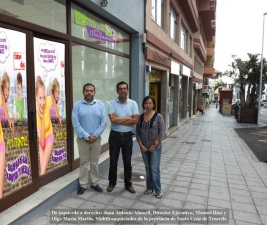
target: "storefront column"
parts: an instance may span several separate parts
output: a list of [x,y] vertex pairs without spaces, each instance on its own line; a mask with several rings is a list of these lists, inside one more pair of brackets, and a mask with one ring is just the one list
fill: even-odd
[[189,77],[186,77],[186,81],[184,82],[186,82],[185,89],[185,105],[186,107],[184,108],[186,117],[186,121],[190,120],[189,119],[189,105],[190,107],[189,102],[190,104],[189,97],[189,89],[190,91],[189,86]]
[[189,97],[188,101],[189,100],[188,104],[189,106],[188,111],[189,109],[189,118],[191,118],[193,114],[193,104],[194,106],[193,101],[193,95],[194,97],[193,88],[193,83],[191,78],[189,78]]
[[168,136],[168,132],[169,116],[168,98],[169,76],[169,72],[167,71],[162,71],[161,86],[161,113],[165,122],[166,126],[165,127],[165,131]]
[[173,106],[174,114],[174,126],[178,126],[179,124],[179,107],[180,91],[180,83],[179,83],[180,81],[179,76],[174,76],[174,102]]

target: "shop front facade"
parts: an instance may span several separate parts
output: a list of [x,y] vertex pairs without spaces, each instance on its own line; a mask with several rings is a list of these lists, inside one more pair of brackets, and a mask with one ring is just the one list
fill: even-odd
[[[104,102],[106,109],[110,100],[117,98],[116,85],[119,81],[126,81],[129,85],[129,96],[140,105],[144,96],[144,54],[142,48],[142,36],[144,29],[144,9],[140,2],[133,1],[117,1],[125,10],[120,10],[115,3],[107,1],[76,1],[55,0],[30,2],[5,0],[1,2],[0,21],[0,71],[1,85],[0,108],[1,120],[0,139],[0,212],[11,206],[35,192],[44,185],[77,168],[79,164],[79,156],[76,144],[76,135],[72,128],[71,117],[73,103],[83,97],[82,88],[85,83],[93,83],[96,88],[96,98]],[[108,150],[108,137],[110,129],[109,123],[102,136],[102,152]],[[45,124],[50,129],[43,129],[43,118],[45,118]],[[43,135],[47,137],[46,142],[41,138]],[[140,16],[136,17],[137,11]]]
[[[157,101],[160,105],[157,109],[161,112],[166,123],[166,135],[170,134],[181,125],[189,120],[193,115],[197,113],[196,108],[197,105],[202,99],[203,76],[213,76],[214,72],[213,65],[214,60],[215,34],[216,25],[215,21],[216,5],[216,0],[212,1],[208,0],[179,0],[175,1],[169,0],[149,0],[145,2],[145,20],[146,40],[144,45],[146,60],[146,72],[145,81],[146,93],[151,93],[151,88],[157,87],[156,90],[160,90],[157,95]],[[154,78],[154,74],[158,74],[156,82]]]
[[157,109],[164,117],[166,126],[166,135],[170,134],[176,129],[190,118],[192,107],[192,76],[193,64],[192,35],[194,32],[186,16],[183,16],[183,8],[179,1],[161,0],[151,0],[146,2],[146,41],[145,45],[146,53],[146,64],[149,69],[146,72],[146,87],[150,90],[146,92],[151,94],[151,89],[161,90],[155,96],[159,106]]

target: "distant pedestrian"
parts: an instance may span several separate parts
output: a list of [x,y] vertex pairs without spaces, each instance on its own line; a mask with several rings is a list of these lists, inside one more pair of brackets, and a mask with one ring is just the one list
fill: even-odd
[[108,115],[110,119],[111,123],[111,129],[109,137],[109,144],[110,164],[108,180],[109,178],[109,184],[107,188],[107,192],[112,192],[117,183],[117,172],[118,160],[121,149],[122,152],[122,156],[124,167],[124,181],[125,189],[134,194],[136,192],[133,186],[131,181],[132,173],[131,158],[132,154],[133,141],[132,137],[133,133],[134,125],[138,123],[139,113],[137,103],[127,97],[128,93],[128,85],[125,81],[120,81],[116,86],[118,97],[110,102],[108,108]]
[[[72,123],[75,131],[77,135],[77,142],[80,158],[79,186],[77,193],[79,195],[83,194],[86,189],[87,189],[89,181],[89,174],[91,179],[91,183],[90,187],[98,192],[103,192],[102,188],[98,185],[99,178],[98,163],[100,155],[101,147],[101,136],[106,126],[107,121],[106,116],[104,104],[101,101],[94,98],[95,94],[95,87],[92,83],[88,83],[83,86],[83,91],[84,99],[77,101],[74,105],[72,113]],[[88,164],[90,164],[90,173],[88,170]]]
[[204,112],[201,105],[199,105],[201,104],[197,105],[197,111],[201,112],[203,116]]
[[209,100],[206,100],[206,109],[209,109]]
[[162,198],[162,194],[160,178],[160,162],[162,146],[161,142],[164,136],[164,126],[165,128],[164,121],[162,115],[154,111],[155,107],[156,107],[154,98],[150,96],[146,96],[143,101],[142,106],[146,113],[141,114],[139,118],[139,122],[136,128],[136,137],[139,144],[145,166],[146,172],[146,189],[144,192],[145,195],[153,193],[155,189],[155,196],[158,200]]

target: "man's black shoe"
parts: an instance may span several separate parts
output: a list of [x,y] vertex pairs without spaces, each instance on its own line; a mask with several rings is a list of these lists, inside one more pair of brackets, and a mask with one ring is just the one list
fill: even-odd
[[133,194],[136,193],[136,192],[133,186],[132,185],[127,188],[124,188],[127,190],[131,193]]
[[79,195],[82,195],[86,189],[80,186],[77,191],[78,196]]
[[103,192],[103,189],[98,185],[94,186],[90,185],[91,188],[98,192]]
[[114,185],[110,183],[109,184],[107,188],[107,192],[112,192],[115,186],[116,185]]

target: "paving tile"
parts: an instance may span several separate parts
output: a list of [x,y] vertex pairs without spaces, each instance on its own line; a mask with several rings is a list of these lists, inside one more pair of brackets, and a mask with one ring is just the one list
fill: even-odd
[[213,192],[215,192],[229,194],[229,192],[228,187],[226,187],[214,186],[210,185],[209,190]]
[[211,198],[223,200],[231,202],[230,201],[230,197],[228,193],[220,193],[213,191],[209,191],[209,198]]
[[188,177],[192,177],[193,176],[193,172],[183,172],[179,171],[177,175],[180,176]]
[[160,180],[162,184],[166,184],[169,185],[174,181],[172,179],[166,178],[164,178],[161,174],[161,180]]
[[209,179],[202,179],[198,178],[194,178],[193,177],[192,182],[202,184],[206,184],[207,186],[210,182]]
[[[112,205],[119,206],[123,208],[129,208],[133,205],[135,201],[129,198],[121,197],[117,197],[111,202],[109,203]],[[129,194],[131,194],[130,192]]]
[[256,206],[258,213],[263,215],[267,215],[267,206],[257,206],[256,204]]
[[262,223],[251,223],[237,220],[235,220],[235,224],[238,225],[262,225]]
[[238,195],[243,196],[250,197],[251,195],[250,191],[246,190],[242,190],[233,188],[229,188],[231,196],[233,194],[234,195]]
[[[245,222],[257,224],[261,224],[261,222],[260,218],[257,214],[246,212],[235,210],[233,210],[234,219],[240,221]],[[241,222],[239,223],[242,224]]]
[[267,199],[267,193],[264,193],[251,191],[251,194],[253,198],[258,198]]
[[[204,164],[202,163],[203,164],[197,163],[196,170],[194,171],[205,171],[209,172],[210,175],[210,165],[208,162]],[[202,159],[198,159],[201,160],[202,162]]]
[[193,172],[196,174],[197,174],[203,175],[210,176],[210,171],[208,170],[199,170],[197,169]]
[[243,180],[238,179],[234,179],[228,178],[228,182],[229,184],[233,184],[246,185],[246,182]]
[[253,199],[255,203],[255,205],[260,206],[267,206],[267,199],[257,198],[253,198]]
[[165,192],[167,193],[163,196],[167,198],[174,199],[174,200],[176,199],[182,201],[184,201],[186,198],[186,194],[182,193],[173,192],[169,191],[170,192]]
[[[24,224],[26,225],[37,225],[35,224],[44,225],[50,224],[50,217],[41,215],[42,216],[39,216],[35,218],[33,218],[29,221],[26,221],[28,222]],[[55,222],[56,224],[56,221]]]
[[267,188],[265,187],[250,186],[248,187],[250,191],[263,193],[266,194],[267,194]]
[[167,206],[171,206],[176,209],[181,209],[183,205],[183,201],[176,200],[172,199],[166,198],[163,197],[161,200],[160,204]]
[[100,195],[95,195],[90,198],[90,201],[95,202],[103,203],[106,204],[111,202],[114,198],[114,196],[112,195],[106,194],[102,195],[104,194]]
[[227,178],[221,177],[217,177],[211,176],[210,179],[210,181],[214,181],[223,182],[227,183]]
[[216,186],[228,188],[228,184],[224,182],[211,180],[210,183],[211,186]]
[[105,204],[101,203],[88,201],[84,201],[83,204],[82,203],[79,207],[73,208],[76,209],[86,209],[84,210],[89,209],[103,209],[105,208]]
[[247,212],[254,213],[256,214],[257,212],[256,207],[252,204],[242,203],[236,202],[232,202],[232,209],[235,210]]
[[172,185],[182,187],[189,187],[190,186],[190,182],[186,181],[183,181],[175,180],[170,184]]
[[235,184],[229,183],[229,187],[231,190],[231,188],[243,190],[249,190],[247,186],[248,185],[242,184]]
[[156,209],[156,206],[152,204],[147,203],[139,201],[135,203],[134,204],[132,207],[132,209],[145,210],[151,210]]
[[196,172],[193,176],[193,178],[203,179],[208,180],[210,179],[210,176],[209,175],[201,174],[196,174]]
[[263,224],[267,224],[267,215],[260,215],[261,221],[262,219]]
[[232,202],[236,202],[243,203],[252,204],[254,205],[253,199],[249,196],[244,196],[231,194],[231,200]]
[[171,191],[177,192],[180,193],[185,193],[185,195],[188,191],[188,187],[180,187],[172,185],[170,185],[168,190]]
[[204,204],[199,204],[191,202],[184,202],[183,208],[181,209],[190,210],[188,209],[197,210],[205,210],[207,209],[207,205],[206,204],[202,205]]
[[201,190],[193,188],[191,188],[188,190],[188,194],[190,195],[193,195],[205,197],[208,197],[209,193],[208,190]]
[[192,195],[188,194],[186,197],[185,201],[187,202],[191,202],[203,205],[206,205],[208,201],[208,198],[207,197]]
[[192,178],[190,177],[178,176],[173,179],[175,180],[188,182],[191,182]]
[[190,188],[192,188],[202,190],[209,190],[209,185],[207,184],[201,184],[192,182],[190,186]]
[[227,178],[230,179],[236,180],[240,180],[244,181],[244,177],[241,175],[227,174]]
[[247,181],[246,182],[249,187],[252,186],[253,186],[261,188],[266,188],[265,184],[262,182]]
[[60,205],[65,206],[71,207],[71,208],[75,209],[77,208],[84,203],[84,200],[82,199],[78,199],[71,197],[72,198],[68,198],[62,201],[61,201]]
[[166,173],[161,172],[161,178],[172,180],[174,177],[174,175],[169,173],[171,172],[169,171]]
[[[153,205],[156,204],[157,206],[158,201],[155,197],[154,194],[155,193],[147,195],[143,195],[137,200],[139,201],[135,201],[135,203],[140,201],[145,203]],[[164,193],[163,195],[165,196]]]
[[219,199],[213,198],[209,198],[208,201],[208,206],[209,208],[213,206],[222,207],[227,209],[231,209],[231,202],[229,201],[227,201]]

